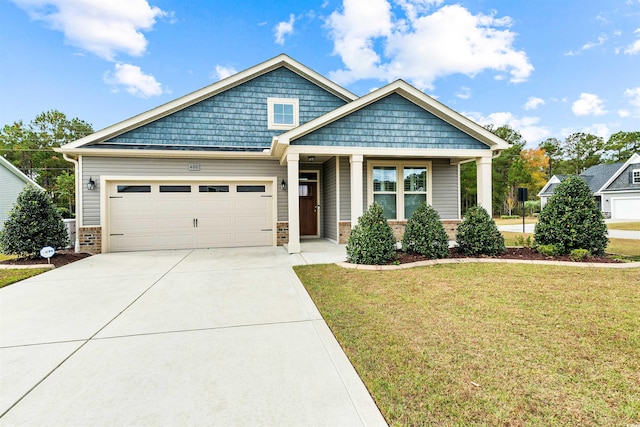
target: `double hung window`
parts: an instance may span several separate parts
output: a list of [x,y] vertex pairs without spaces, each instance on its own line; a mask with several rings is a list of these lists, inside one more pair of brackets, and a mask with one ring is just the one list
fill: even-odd
[[371,192],[370,203],[375,202],[379,203],[384,209],[385,218],[393,220],[402,220],[409,219],[415,210],[421,203],[430,201],[430,195],[428,191],[430,163],[425,162],[406,164],[401,163],[389,164],[373,164],[370,168],[370,184]]

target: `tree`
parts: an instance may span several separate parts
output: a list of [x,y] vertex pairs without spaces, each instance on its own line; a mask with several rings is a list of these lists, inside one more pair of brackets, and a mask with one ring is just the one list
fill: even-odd
[[77,118],[69,120],[61,111],[51,110],[42,113],[35,117],[29,124],[25,125],[22,120],[4,126],[0,132],[0,151],[2,155],[24,173],[48,190],[52,190],[57,176],[61,173],[72,169],[72,165],[63,159],[62,155],[54,152],[53,148],[76,140],[94,132],[91,125]]
[[521,134],[507,125],[494,129],[489,127],[492,132],[509,143],[511,147],[501,152],[500,156],[492,160],[492,200],[493,206],[497,208],[505,206],[505,201],[512,189],[529,181],[530,178],[524,166],[524,162],[521,156],[521,152],[526,143]]
[[37,258],[41,248],[48,246],[59,248],[65,247],[68,243],[68,233],[61,216],[56,209],[51,199],[46,193],[32,185],[27,185],[19,195],[0,234],[0,249],[1,253]]
[[411,217],[407,222],[402,242],[402,249],[408,253],[417,253],[432,259],[439,258],[445,258],[449,256],[448,244],[449,240],[445,230],[440,220],[438,212],[424,201],[413,213]]
[[63,171],[60,175],[57,176],[53,187],[54,199],[59,209],[64,217],[73,217],[75,204],[75,175],[71,174],[67,171]]
[[547,180],[551,178],[551,177],[559,172],[556,171],[557,165],[561,163],[563,155],[562,149],[562,145],[561,141],[555,138],[549,138],[544,141],[540,143],[538,147],[544,151],[548,161],[547,172]]
[[570,176],[560,183],[540,214],[539,219],[534,231],[536,246],[553,245],[559,254],[568,254],[574,249],[586,249],[595,255],[602,255],[608,243],[607,234],[607,228],[602,214],[596,203],[587,183],[583,178],[576,176]]
[[619,162],[624,162],[630,158],[635,153],[640,153],[640,132],[626,132],[620,131],[611,135],[605,144],[605,149],[607,153],[607,161],[612,163]]
[[393,257],[395,246],[395,238],[391,229],[384,216],[384,211],[382,206],[375,201],[364,214],[358,219],[358,223],[352,228],[346,248],[347,256],[349,262],[357,264],[384,264],[390,261]]
[[466,255],[498,255],[506,251],[503,237],[493,220],[484,208],[480,206],[470,208],[462,221],[457,228],[456,241],[458,245],[458,251]]
[[574,174],[578,175],[588,168],[601,163],[601,158],[604,152],[604,142],[601,137],[590,134],[579,132],[570,135],[564,139],[563,153],[570,167],[570,172]]

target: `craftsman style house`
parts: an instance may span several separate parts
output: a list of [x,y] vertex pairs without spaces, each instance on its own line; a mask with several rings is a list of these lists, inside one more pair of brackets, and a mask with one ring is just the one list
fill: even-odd
[[419,203],[426,201],[436,208],[444,222],[460,221],[460,164],[475,160],[478,174],[478,203],[491,212],[491,160],[509,145],[503,140],[400,79],[361,98],[283,54],[204,88],[57,149],[76,166],[77,187],[78,250],[100,252],[184,248],[285,245],[290,253],[299,252],[301,239],[322,238],[345,243],[352,226],[374,200],[383,205],[387,219],[399,231]]

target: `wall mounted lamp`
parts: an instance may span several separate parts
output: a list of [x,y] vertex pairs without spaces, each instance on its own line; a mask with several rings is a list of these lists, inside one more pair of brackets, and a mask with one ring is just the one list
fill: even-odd
[[287,186],[286,182],[283,178],[280,184],[280,186],[283,191],[286,190]]
[[310,162],[314,162],[315,160],[315,156],[308,156],[308,161]]
[[96,185],[95,181],[90,177],[87,183],[87,189],[91,191],[95,189],[95,185]]

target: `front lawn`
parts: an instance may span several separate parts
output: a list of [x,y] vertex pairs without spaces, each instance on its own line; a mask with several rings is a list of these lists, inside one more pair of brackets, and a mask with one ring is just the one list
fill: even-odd
[[640,422],[640,280],[640,270],[618,270],[506,264],[462,264],[379,272],[342,269],[335,265],[302,266],[294,268],[322,314],[362,378],[390,425],[582,425],[626,425]]
[[50,270],[48,269],[39,269],[0,269],[0,288],[39,274]]

